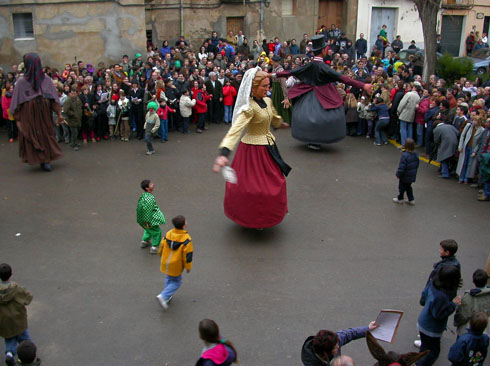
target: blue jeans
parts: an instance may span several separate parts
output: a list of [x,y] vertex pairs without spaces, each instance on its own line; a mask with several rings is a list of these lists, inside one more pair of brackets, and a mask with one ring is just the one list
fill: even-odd
[[233,108],[232,104],[231,106],[224,105],[224,122],[226,123],[230,123],[232,120],[232,116]]
[[445,178],[449,178],[449,168],[448,163],[449,159],[448,159],[441,161],[441,175]]
[[424,125],[422,124],[417,124],[416,129],[417,134],[416,139],[416,144],[420,146],[422,146],[424,142]]
[[168,136],[168,118],[167,120],[163,119],[160,119],[160,122],[159,133],[161,137],[161,141],[166,141]]
[[18,335],[10,338],[5,338],[6,352],[11,352],[14,356],[17,352],[17,347],[19,343],[25,340],[32,340],[29,333],[28,329],[25,330],[25,331]]
[[357,134],[358,136],[365,135],[366,131],[367,124],[366,119],[362,118],[359,118],[357,128]]
[[383,119],[379,119],[376,124],[375,129],[375,134],[376,142],[377,144],[381,144],[383,142],[387,142],[387,139],[385,131],[386,127],[389,123],[389,118],[385,118]]
[[184,133],[188,133],[189,125],[190,121],[190,117],[182,117],[182,132]]
[[483,183],[483,188],[485,197],[490,197],[490,181],[488,181]]
[[459,181],[463,182],[468,183],[468,174],[471,168],[473,157],[471,156],[472,152],[472,146],[466,146],[465,149],[465,155],[462,167],[461,173],[459,177]]
[[180,288],[182,279],[181,275],[176,277],[167,275],[165,281],[165,287],[161,293],[162,297],[166,300],[167,300],[172,296],[174,295],[176,291]]
[[413,127],[412,123],[414,122],[408,122],[400,120],[400,129],[401,141],[401,145],[404,146],[407,138],[412,138],[413,136]]
[[205,128],[206,117],[206,113],[198,113],[198,116],[197,129],[201,129],[201,130]]

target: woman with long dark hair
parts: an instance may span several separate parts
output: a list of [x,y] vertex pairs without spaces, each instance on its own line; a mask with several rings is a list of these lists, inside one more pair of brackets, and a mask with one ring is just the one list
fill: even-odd
[[438,357],[440,352],[440,341],[442,334],[446,328],[448,317],[455,311],[457,306],[461,305],[461,299],[458,295],[453,300],[451,294],[455,294],[459,286],[461,276],[460,271],[456,266],[443,266],[434,279],[424,290],[419,303],[424,307],[419,316],[417,326],[419,330],[421,343],[420,348],[420,352],[431,350],[427,356],[417,363],[417,366],[430,366],[434,364]]
[[10,107],[13,112],[19,131],[19,154],[23,162],[33,165],[39,164],[44,171],[51,171],[50,162],[59,158],[63,155],[56,138],[52,117],[53,113],[59,115],[55,124],[60,124],[63,120],[58,94],[50,77],[44,74],[39,56],[35,53],[24,54],[25,75],[16,82],[12,102]]

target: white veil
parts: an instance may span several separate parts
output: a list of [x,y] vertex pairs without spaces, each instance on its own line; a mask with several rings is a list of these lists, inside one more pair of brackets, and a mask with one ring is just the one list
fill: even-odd
[[235,122],[239,114],[243,111],[249,109],[250,105],[250,100],[252,85],[254,79],[257,72],[263,70],[259,67],[255,67],[246,71],[243,78],[238,92],[234,110],[233,112],[232,125]]

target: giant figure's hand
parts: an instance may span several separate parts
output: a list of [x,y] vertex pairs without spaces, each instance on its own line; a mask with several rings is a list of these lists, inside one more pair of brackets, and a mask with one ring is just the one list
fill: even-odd
[[222,167],[227,166],[229,162],[228,158],[225,156],[219,155],[215,160],[215,162],[213,166],[213,170],[215,173],[219,173]]
[[363,87],[364,91],[365,91],[370,95],[372,94],[373,90],[373,85],[368,83],[363,85],[365,86]]

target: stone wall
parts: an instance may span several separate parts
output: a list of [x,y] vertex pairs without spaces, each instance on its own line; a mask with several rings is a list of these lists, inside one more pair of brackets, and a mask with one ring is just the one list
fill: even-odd
[[[42,64],[60,68],[64,63],[79,60],[96,65],[101,61],[108,63],[120,60],[122,54],[144,53],[146,42],[144,0],[96,1],[82,1],[78,4],[68,3],[59,0],[30,2],[18,0],[0,4],[0,65],[5,66],[9,70],[13,63],[21,63],[22,55],[28,52],[36,52],[41,56]],[[27,13],[32,12],[34,32],[33,39],[15,40],[12,13]]]
[[[227,33],[227,17],[244,17],[244,33],[251,46],[254,39],[259,39],[260,21],[260,1],[248,1],[244,7],[243,2],[223,3],[218,0],[203,0],[198,2],[184,1],[184,28],[183,35],[197,48],[205,38],[210,37],[213,30],[218,32],[218,36],[225,37]],[[264,21],[263,25],[265,38],[270,39],[277,36],[282,40],[296,39],[299,43],[304,33],[314,34],[317,24],[318,0],[296,0],[296,11],[294,16],[282,16],[282,0],[267,1],[268,6],[264,6]],[[147,9],[147,22],[151,25],[147,27],[153,31],[153,41],[160,47],[163,40],[168,40],[172,44],[180,34],[180,14],[179,1],[173,0],[165,0],[161,1],[155,0]]]

